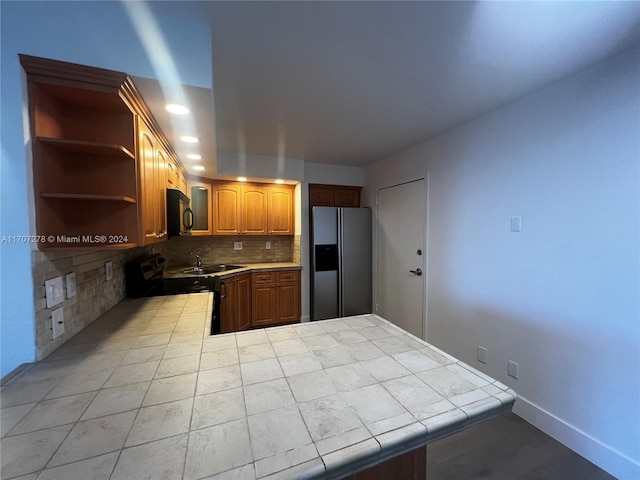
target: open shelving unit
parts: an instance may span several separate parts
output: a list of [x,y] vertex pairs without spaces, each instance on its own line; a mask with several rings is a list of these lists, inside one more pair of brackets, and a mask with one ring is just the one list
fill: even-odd
[[[132,84],[127,74],[21,55],[21,62],[27,74],[33,153],[33,169],[36,217],[36,234],[44,238],[57,239],[39,244],[39,249],[80,248],[121,249],[139,245],[138,218],[138,189],[136,169],[136,116],[129,99]],[[89,240],[103,236],[108,239],[104,244],[98,244]],[[81,238],[78,242],[57,241],[58,238]],[[110,242],[114,238],[127,241]]]

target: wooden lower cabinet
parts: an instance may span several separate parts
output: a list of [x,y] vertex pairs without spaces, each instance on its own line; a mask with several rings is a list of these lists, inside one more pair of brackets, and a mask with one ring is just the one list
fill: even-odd
[[283,270],[279,271],[252,273],[252,315],[251,326],[255,328],[273,326],[283,324],[299,322],[300,318],[300,271]]
[[221,333],[227,333],[237,331],[248,330],[251,326],[252,295],[251,282],[251,274],[244,274],[222,280],[221,285]]

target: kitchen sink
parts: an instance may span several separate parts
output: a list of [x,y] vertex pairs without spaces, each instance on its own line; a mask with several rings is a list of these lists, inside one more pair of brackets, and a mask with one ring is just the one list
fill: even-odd
[[234,270],[244,268],[244,266],[233,265],[223,264],[217,264],[219,265],[207,266],[203,267],[202,269],[204,274],[209,273],[216,273]]

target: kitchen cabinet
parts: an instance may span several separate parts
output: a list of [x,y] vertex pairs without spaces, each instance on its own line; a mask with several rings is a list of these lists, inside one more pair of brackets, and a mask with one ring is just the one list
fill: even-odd
[[166,238],[166,164],[171,161],[180,164],[129,76],[124,73],[24,55],[20,55],[20,61],[27,75],[30,128],[32,144],[34,199],[38,248],[42,250],[87,248],[92,250],[125,249],[157,242]]
[[300,271],[284,270],[282,271],[256,272],[252,273],[252,315],[251,326],[255,328],[296,322],[300,322]]
[[310,208],[314,206],[350,207],[360,207],[360,196],[362,187],[354,186],[324,185],[322,184],[309,184],[309,202]]
[[213,183],[213,199],[214,235],[294,235],[294,222],[293,207],[294,203],[293,188],[288,186],[273,187],[262,184],[230,183]]
[[166,172],[167,188],[179,190],[186,195],[189,196],[187,188],[187,183],[185,175],[180,165],[175,159],[169,158],[166,163]]
[[268,191],[267,222],[268,235],[294,235],[295,224],[294,215],[294,189],[290,186],[269,186]]
[[190,177],[188,180],[188,195],[191,201],[191,208],[193,212],[193,222],[192,235],[213,235],[212,202],[212,184],[210,180],[204,178]]
[[226,333],[245,330],[251,328],[252,293],[251,284],[252,278],[250,273],[223,279],[221,282],[221,333]]
[[147,245],[167,239],[166,220],[166,189],[167,181],[165,177],[167,161],[167,156],[159,140],[142,118],[138,117],[138,146],[139,190],[141,198],[140,219],[142,245]]

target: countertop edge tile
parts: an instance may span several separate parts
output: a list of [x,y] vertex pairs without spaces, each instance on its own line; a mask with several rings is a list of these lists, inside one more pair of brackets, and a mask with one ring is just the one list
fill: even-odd
[[320,457],[314,459],[279,472],[270,475],[265,477],[257,477],[261,480],[321,480],[325,479],[325,466]]
[[467,416],[467,421],[465,427],[466,428],[494,417],[502,413],[504,406],[499,399],[492,397],[488,397],[460,407],[460,409],[464,411]]
[[422,424],[417,422],[380,435],[376,437],[381,447],[380,462],[382,462],[424,446],[427,440],[427,428]]
[[468,418],[466,413],[460,410],[454,410],[425,419],[421,423],[427,428],[427,443],[431,443],[435,441],[465,429]]
[[339,479],[343,477],[366,469],[380,463],[381,446],[376,439],[372,438],[347,447],[343,449],[328,454],[322,457],[325,467],[327,480],[332,479]]

